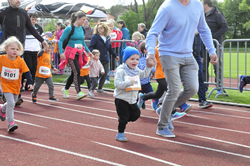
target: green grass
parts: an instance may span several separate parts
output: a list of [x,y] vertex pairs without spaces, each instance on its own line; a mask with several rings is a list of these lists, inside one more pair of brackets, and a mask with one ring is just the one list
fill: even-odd
[[[241,93],[237,90],[230,90],[226,89],[226,91],[230,96],[231,97],[223,96],[219,96],[216,98],[215,99],[216,91],[213,92],[213,93],[208,100],[213,100],[217,101],[228,102],[244,104],[250,104],[249,95],[249,91],[245,91],[242,93]],[[53,75],[53,81],[56,82],[62,83],[68,76],[69,75]],[[104,84],[103,88],[115,89],[114,85],[114,81],[113,77],[111,77],[110,82],[110,84]],[[157,83],[153,81],[151,84],[153,88],[154,92],[157,89],[158,83]],[[213,88],[214,87],[209,87],[209,91],[211,91]],[[82,83],[83,86],[87,86],[86,81],[83,85]],[[192,98],[198,98],[197,94]]]

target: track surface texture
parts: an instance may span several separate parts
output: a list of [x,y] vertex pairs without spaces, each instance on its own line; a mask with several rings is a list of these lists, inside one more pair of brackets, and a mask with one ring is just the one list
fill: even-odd
[[[119,142],[114,139],[117,133],[118,119],[115,109],[113,93],[102,94],[96,93],[93,99],[87,97],[80,100],[76,100],[76,92],[72,86],[69,91],[70,99],[64,99],[61,90],[63,86],[55,86],[55,95],[59,100],[55,102],[48,101],[48,89],[45,83],[37,94],[37,103],[32,103],[30,91],[21,92],[24,102],[21,106],[15,107],[15,121],[19,128],[13,133],[7,133],[7,120],[4,122],[0,122],[0,166],[74,166],[85,165],[89,166],[116,165],[145,166],[181,165],[186,166],[250,166],[250,108],[221,105],[214,104],[213,108],[205,109],[198,108],[198,102],[187,102],[194,107],[185,117],[178,120],[173,121],[175,138],[166,138],[156,135],[158,116],[152,108],[149,101],[146,102],[146,109],[141,111],[141,116],[135,123],[128,123],[125,134],[129,141],[127,142]],[[86,93],[88,89],[81,89]]]

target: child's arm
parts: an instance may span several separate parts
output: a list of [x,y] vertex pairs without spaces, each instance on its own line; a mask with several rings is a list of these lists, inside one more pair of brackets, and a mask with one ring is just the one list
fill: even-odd
[[129,86],[133,85],[133,84],[132,80],[125,81],[124,79],[124,75],[125,76],[123,71],[121,70],[117,70],[119,71],[116,71],[114,83],[115,88],[120,89],[124,89],[124,90]]
[[105,72],[104,68],[100,61],[98,61],[99,67],[101,74],[104,74]]
[[33,89],[33,87],[32,82],[33,84],[32,76],[30,72],[30,71],[23,73],[24,78],[28,79],[27,80],[28,87],[29,89]]
[[43,49],[39,51],[37,55],[39,57],[41,57],[44,53],[45,51]]
[[91,56],[88,63],[90,67],[91,66],[92,66],[94,61],[92,57]]

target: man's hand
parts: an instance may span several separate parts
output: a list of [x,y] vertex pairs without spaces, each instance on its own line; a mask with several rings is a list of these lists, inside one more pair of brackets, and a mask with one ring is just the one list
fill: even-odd
[[65,56],[64,53],[61,53],[60,56],[61,60],[65,60]]
[[119,56],[116,56],[116,60],[119,61]]
[[32,90],[33,89],[33,85],[29,85],[27,86],[28,90]]
[[146,63],[147,67],[151,68],[152,67],[156,64],[156,60],[155,55],[151,54],[149,54],[146,59]]
[[211,54],[210,57],[210,63],[214,65],[216,65],[218,62],[218,58],[216,54]]
[[43,47],[44,45],[44,50],[45,50],[49,47],[48,43],[44,40],[42,43]]

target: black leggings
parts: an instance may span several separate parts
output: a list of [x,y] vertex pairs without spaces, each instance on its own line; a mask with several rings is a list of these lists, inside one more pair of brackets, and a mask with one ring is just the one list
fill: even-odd
[[70,66],[72,71],[71,70],[71,75],[69,77],[65,86],[65,89],[68,90],[73,82],[74,82],[75,88],[78,94],[81,91],[80,86],[80,69],[78,60],[79,56],[80,55],[76,55],[74,59],[75,60],[73,60],[69,58],[68,61],[68,62]]
[[[29,69],[31,73],[33,82],[31,83],[34,84],[35,77],[37,66],[37,54],[38,52],[25,51],[23,55],[24,61],[26,62],[27,66]],[[27,88],[28,84],[27,83],[25,86],[25,89],[29,89]]]
[[101,75],[99,83],[98,90],[102,89],[107,76],[109,71],[109,62],[105,63],[102,63],[105,73],[102,75]]
[[155,92],[151,92],[143,95],[142,98],[144,101],[145,101],[149,99],[157,99],[161,98],[161,97],[166,90],[167,92],[167,83],[165,78],[161,79],[156,79],[157,83],[158,81],[158,86],[156,91]]

